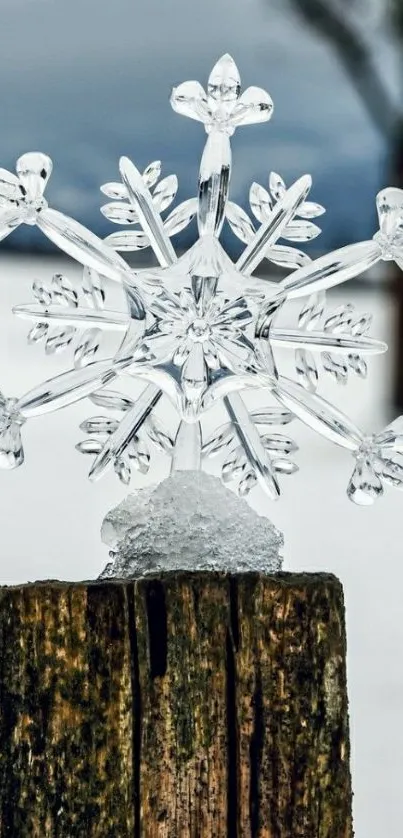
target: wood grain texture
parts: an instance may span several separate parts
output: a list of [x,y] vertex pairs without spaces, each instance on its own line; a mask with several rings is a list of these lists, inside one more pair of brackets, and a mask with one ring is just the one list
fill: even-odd
[[236,576],[184,573],[137,581],[69,584],[53,582],[0,589],[0,838],[259,838],[352,838],[348,716],[345,659],[344,597],[340,583],[331,575],[319,574],[262,576],[253,573]]

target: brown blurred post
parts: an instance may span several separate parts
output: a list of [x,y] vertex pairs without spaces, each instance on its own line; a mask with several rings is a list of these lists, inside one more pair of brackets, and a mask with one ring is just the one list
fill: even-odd
[[336,578],[325,574],[261,576],[172,573],[157,579],[121,582],[71,584],[50,582],[0,590],[0,837],[22,838],[236,838],[351,838],[352,832],[343,591]]

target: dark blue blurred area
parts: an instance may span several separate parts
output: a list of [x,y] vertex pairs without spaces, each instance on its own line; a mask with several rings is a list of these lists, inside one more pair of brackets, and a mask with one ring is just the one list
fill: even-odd
[[[98,208],[104,201],[98,187],[106,181],[117,179],[119,155],[128,154],[141,169],[154,158],[163,160],[163,173],[178,173],[181,199],[195,195],[199,160],[204,140],[202,126],[173,113],[168,102],[171,86],[193,77],[205,84],[212,65],[223,52],[231,52],[239,67],[244,88],[252,83],[267,88],[275,102],[274,116],[269,124],[240,128],[233,140],[232,199],[246,206],[249,187],[253,179],[265,185],[271,168],[280,173],[288,183],[306,171],[313,175],[312,197],[327,206],[328,214],[320,219],[324,234],[310,246],[310,253],[369,236],[375,223],[375,193],[388,181],[386,144],[371,122],[330,47],[301,22],[287,2],[263,0],[207,0],[197,4],[184,0],[150,0],[142,4],[127,0],[0,0],[1,20],[0,43],[1,103],[0,165],[13,170],[16,158],[25,151],[38,150],[48,153],[54,159],[54,171],[46,193],[51,205],[73,216],[103,236],[117,228],[101,216]],[[50,246],[36,229],[24,227],[10,237],[2,246],[39,250]],[[180,238],[182,247],[195,234],[195,229]]]

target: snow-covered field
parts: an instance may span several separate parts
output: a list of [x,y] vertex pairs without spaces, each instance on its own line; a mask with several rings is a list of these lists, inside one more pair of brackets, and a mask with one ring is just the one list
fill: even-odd
[[[353,464],[350,455],[295,424],[294,435],[302,447],[297,457],[301,472],[283,482],[283,496],[279,503],[268,507],[260,498],[255,503],[285,532],[285,569],[328,570],[335,572],[343,581],[346,596],[349,651],[349,671],[355,798],[355,823],[357,838],[401,838],[398,826],[402,822],[403,746],[403,655],[402,589],[403,585],[403,494],[392,490],[372,508],[354,507],[344,495]],[[111,474],[93,486],[86,478],[89,461],[73,449],[80,437],[79,422],[99,409],[81,404],[31,422],[23,429],[26,453],[25,467],[12,472],[0,472],[1,582],[11,583],[42,578],[82,579],[97,576],[108,557],[100,541],[99,530],[103,515],[124,496],[124,489]],[[62,266],[71,277],[77,269],[50,258],[34,257],[18,258],[7,253],[0,256],[0,389],[7,395],[18,395],[71,365],[70,353],[46,359],[42,347],[26,347],[27,324],[13,317],[10,306],[31,300],[30,287],[33,278],[49,279]],[[352,377],[346,389],[337,386],[328,380],[320,392],[348,412],[360,426],[379,431],[392,418],[389,411],[391,352],[370,363],[370,374],[366,383]],[[333,295],[335,306],[344,299],[355,303],[360,311],[374,311],[373,335],[393,343],[393,302],[375,290],[350,291],[347,286]],[[290,359],[285,356],[282,368],[291,372]]]

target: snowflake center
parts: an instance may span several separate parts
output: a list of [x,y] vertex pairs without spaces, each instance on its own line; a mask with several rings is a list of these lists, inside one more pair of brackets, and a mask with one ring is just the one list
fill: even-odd
[[24,200],[24,222],[29,225],[34,226],[37,220],[37,216],[40,212],[48,207],[47,201],[42,197],[33,199],[29,199],[27,196]]
[[205,319],[201,318],[195,318],[190,324],[187,331],[189,338],[195,342],[202,342],[210,338],[211,333],[211,329],[209,325]]

